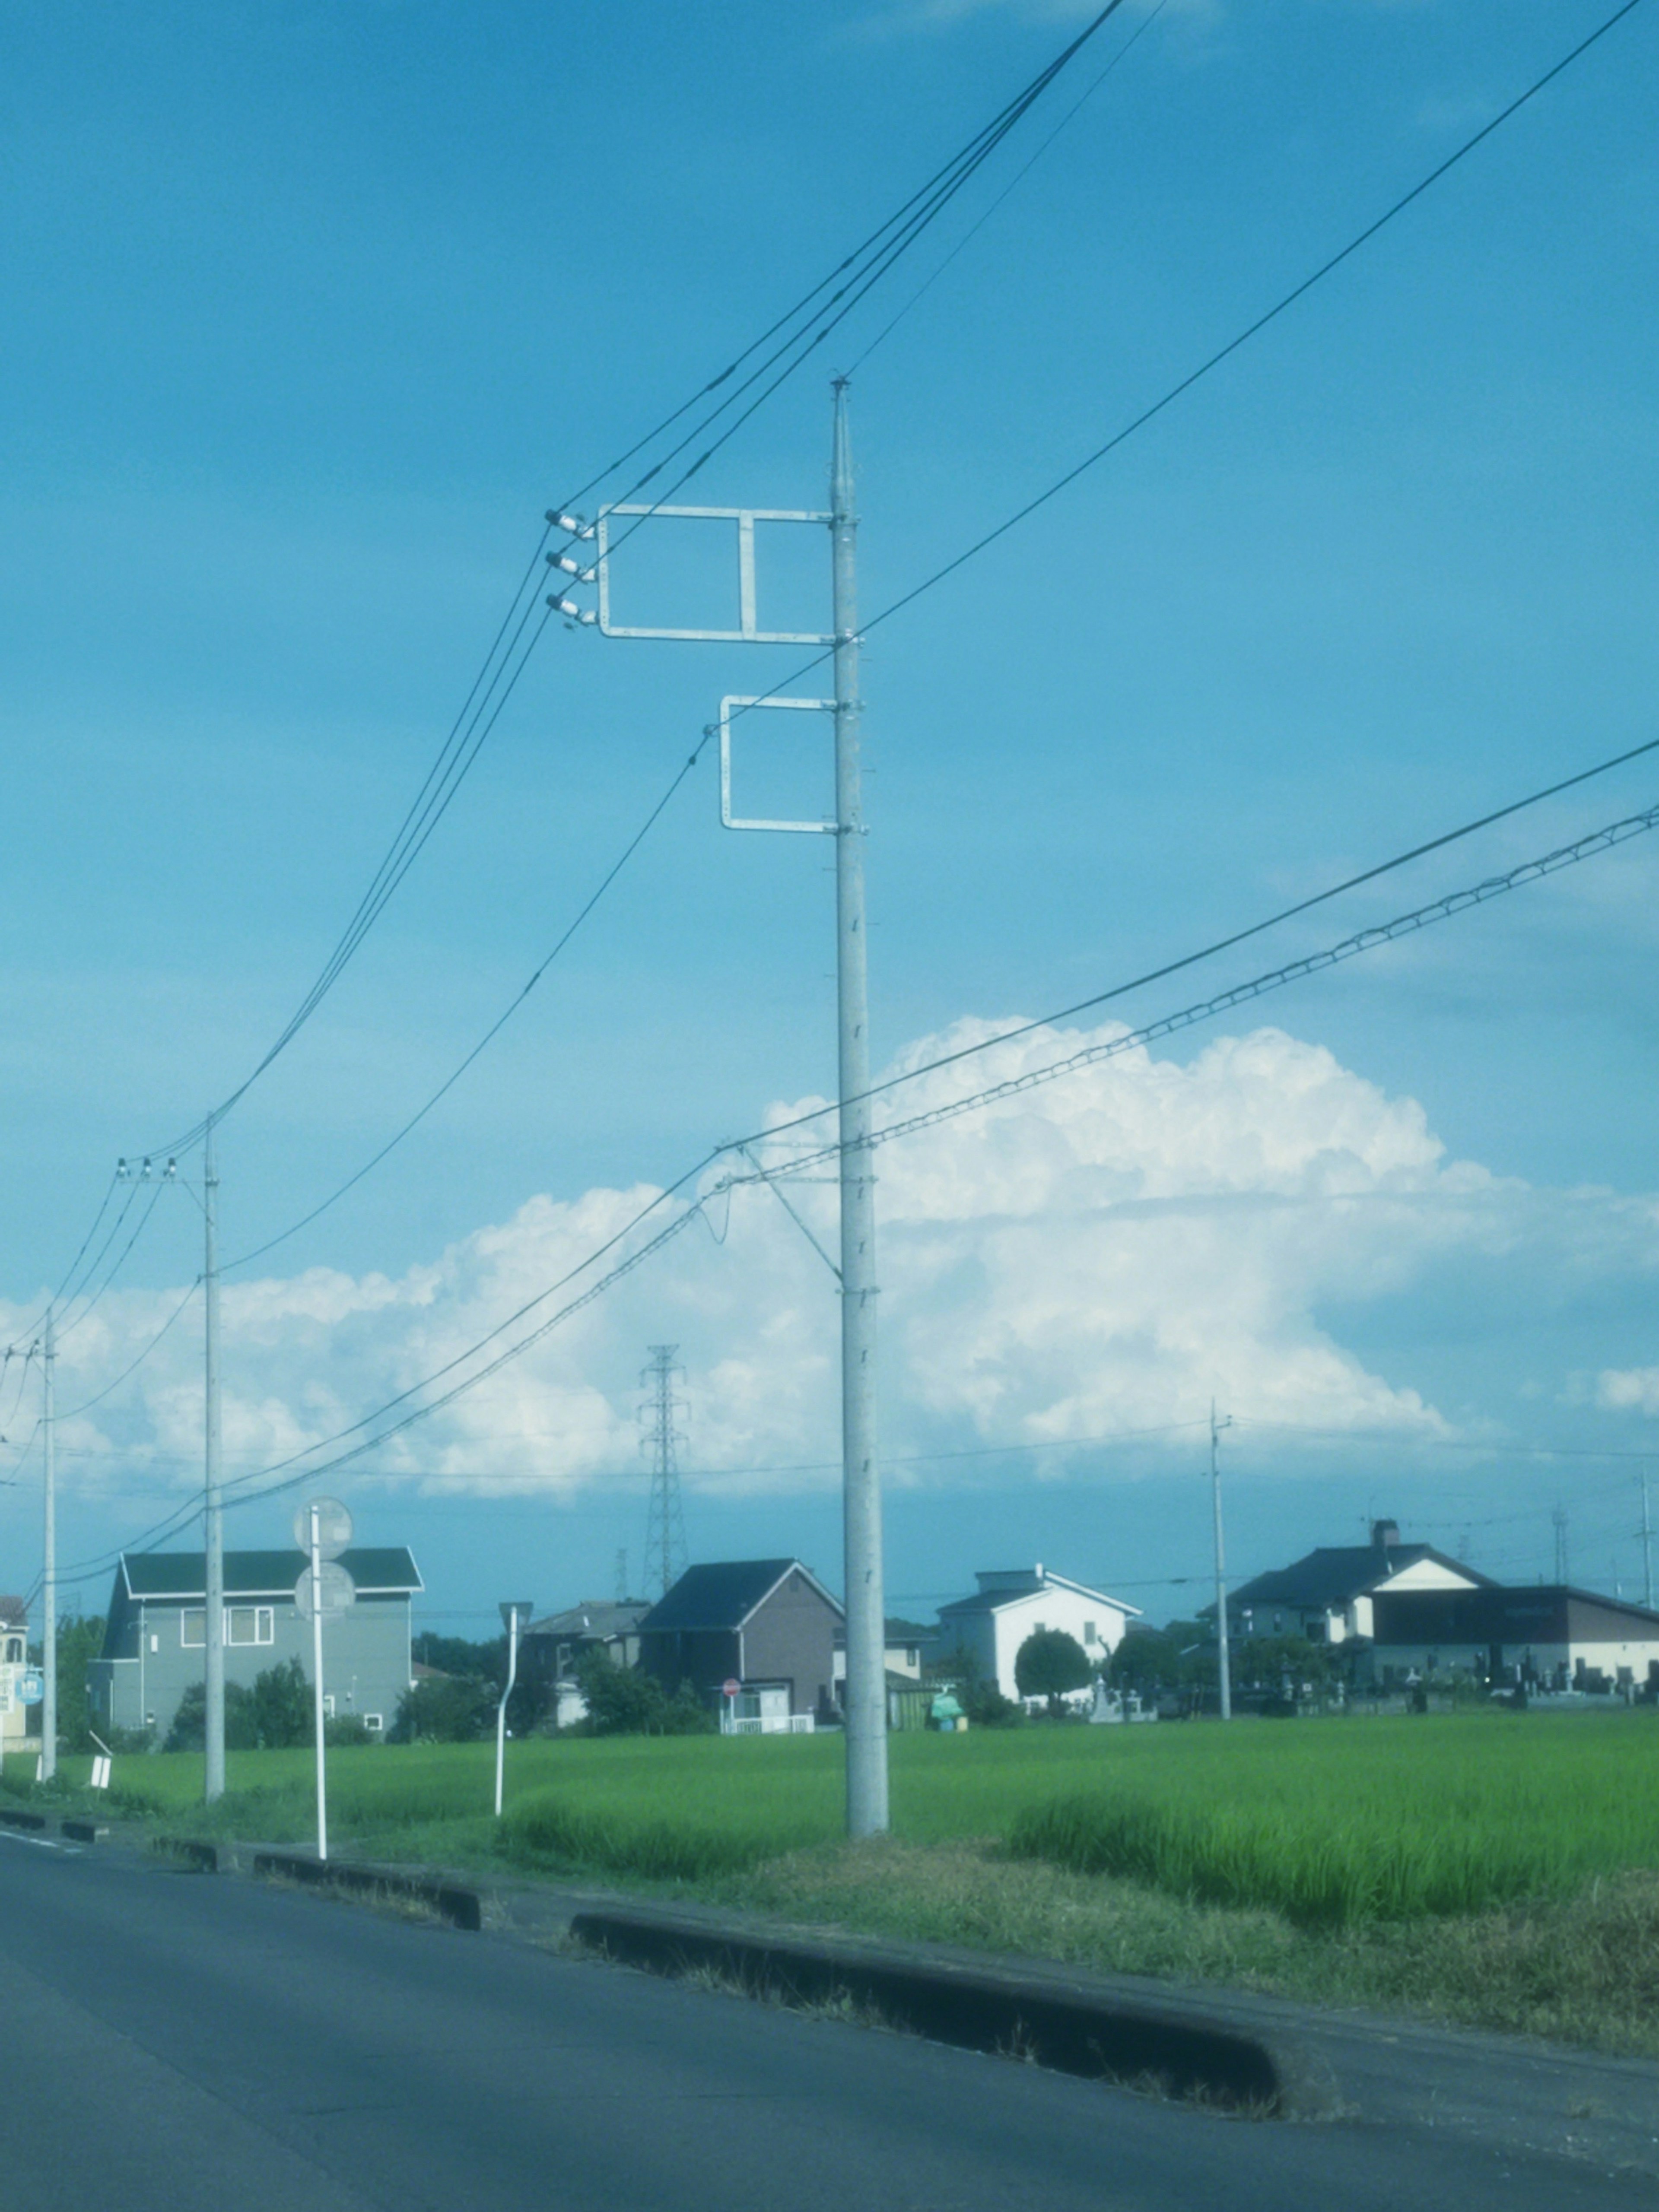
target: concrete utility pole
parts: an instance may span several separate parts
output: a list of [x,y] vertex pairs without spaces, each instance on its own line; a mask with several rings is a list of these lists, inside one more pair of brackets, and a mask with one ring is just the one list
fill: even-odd
[[219,1355],[219,1275],[217,1246],[217,1177],[216,1133],[210,1120],[205,1138],[204,1185],[204,1577],[205,1801],[216,1802],[225,1790],[223,1614],[224,1611],[223,1541],[221,1476],[221,1415]]
[[51,1779],[57,1771],[58,1727],[58,1610],[56,1550],[55,1450],[55,1377],[56,1343],[55,1315],[49,1307],[45,1321],[43,1348],[44,1553],[43,1577],[43,1674],[41,1779]]
[[1230,1650],[1218,1443],[1221,1431],[1232,1425],[1231,1416],[1218,1422],[1216,1406],[1212,1399],[1210,1419],[1210,1451],[1213,1512],[1215,1577],[1218,1638],[1218,1666],[1219,1717],[1224,1722],[1231,1719]]
[[[572,548],[545,556],[556,572],[599,586],[598,611],[586,611],[559,586],[548,604],[573,623],[596,623],[604,636],[831,648],[835,676],[833,699],[728,696],[720,702],[721,821],[731,830],[833,835],[836,841],[840,1196],[845,1576],[847,1600],[847,1829],[855,1838],[881,1832],[888,1826],[884,1613],[880,1493],[876,1454],[877,1295],[872,1160],[859,672],[854,485],[848,422],[848,380],[835,380],[830,512],[618,502],[601,509],[594,525],[554,509],[547,520],[570,535]],[[655,516],[734,523],[737,535],[738,622],[736,629],[670,628],[619,623],[612,614],[610,562],[634,531]],[[730,717],[757,709],[834,713],[836,811],[833,820],[749,819],[732,811]],[[832,629],[829,635],[765,629],[759,617],[756,568],[756,525],[830,526],[832,556]],[[592,542],[593,566],[585,568],[574,549]],[[629,525],[613,543],[611,532],[618,517]]]
[[836,767],[844,1546],[847,1620],[846,1730],[848,1830],[854,1838],[884,1832],[889,1826],[882,1502],[876,1449],[877,1299],[873,1162],[871,1143],[870,1070],[856,584],[856,521],[845,380],[836,380],[831,481]]

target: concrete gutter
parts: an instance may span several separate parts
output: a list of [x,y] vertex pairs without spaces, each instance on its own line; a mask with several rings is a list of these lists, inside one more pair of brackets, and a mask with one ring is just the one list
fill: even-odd
[[420,1905],[457,1928],[473,1933],[482,1929],[483,1902],[477,1891],[425,1875],[334,1860],[319,1861],[314,1855],[273,1850],[255,1850],[248,1863],[255,1875],[275,1875],[304,1883],[385,1899],[396,1899]]
[[[1659,2178],[1659,2065],[1548,2044],[1205,1986],[1183,1986],[944,1945],[866,1940],[721,1909],[652,1907],[611,1891],[531,1881],[471,1882],[467,1875],[319,1863],[307,1855],[158,1838],[153,1845],[204,1869],[270,1864],[274,1872],[368,1893],[414,1895],[461,1928],[488,1929],[491,1939],[559,1946],[572,1941],[597,1955],[656,1972],[706,1972],[728,1985],[777,2002],[813,2004],[849,1998],[893,2024],[950,2044],[1035,2057],[1044,2065],[1293,2120],[1329,2119],[1442,2132],[1462,2141]],[[455,1899],[453,1917],[436,1898]]]
[[1218,2018],[1199,2003],[1164,1992],[1138,1991],[1131,1997],[1094,1977],[1024,1960],[1006,1966],[986,1955],[757,1929],[673,1912],[611,1908],[580,1910],[569,1923],[574,1940],[622,1963],[677,1975],[702,1969],[757,1996],[799,2006],[848,2000],[872,2009],[884,2023],[959,2047],[1021,2057],[1048,2068],[1267,2116],[1319,2118],[1339,2109],[1334,2081],[1310,2040],[1281,2024],[1267,2031]]

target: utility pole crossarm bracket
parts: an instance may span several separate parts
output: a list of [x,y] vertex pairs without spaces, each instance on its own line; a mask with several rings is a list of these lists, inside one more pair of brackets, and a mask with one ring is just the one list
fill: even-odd
[[[833,518],[828,512],[620,502],[602,509],[597,519],[599,628],[604,635],[620,638],[830,647],[836,643],[833,635],[763,630],[757,625],[754,534],[756,523],[830,525]],[[610,521],[613,516],[728,521],[736,524],[738,564],[739,625],[737,629],[675,628],[617,624],[611,621],[609,562],[611,551]]]
[[835,819],[795,820],[735,817],[731,810],[731,723],[733,708],[741,713],[765,708],[834,713],[836,702],[833,700],[729,695],[721,698],[720,712],[720,818],[724,827],[735,830],[836,835],[840,825]]

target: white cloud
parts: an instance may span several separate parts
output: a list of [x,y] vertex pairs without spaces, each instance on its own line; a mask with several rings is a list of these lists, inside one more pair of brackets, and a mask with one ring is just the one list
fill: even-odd
[[1596,1401],[1603,1408],[1616,1411],[1635,1411],[1649,1416],[1659,1415],[1659,1365],[1641,1368],[1603,1370],[1597,1378]]
[[[1652,1265],[1659,1212],[1602,1193],[1542,1194],[1449,1158],[1416,1101],[1389,1097],[1320,1047],[1267,1029],[1213,1042],[1185,1065],[1138,1048],[878,1151],[884,1447],[890,1455],[1098,1437],[1200,1417],[1212,1395],[1239,1415],[1312,1427],[1443,1436],[1451,1425],[1411,1379],[1376,1373],[1327,1318],[1403,1291],[1431,1296],[1437,1272],[1461,1256],[1556,1269]],[[447,1490],[571,1492],[636,1477],[638,1374],[650,1343],[678,1342],[694,1417],[688,1463],[713,1487],[769,1489],[828,1480],[837,1446],[837,1306],[830,1272],[769,1190],[751,1185],[714,1197],[673,1243],[500,1373],[356,1468]],[[256,1468],[329,1437],[453,1360],[618,1232],[656,1193],[642,1188],[537,1198],[398,1278],[319,1268],[224,1288],[225,1450],[230,1473]],[[65,1479],[100,1492],[184,1491],[200,1479],[199,1322],[192,1312],[108,1401],[64,1423]],[[884,1108],[908,1116],[1122,1034],[1119,1026],[996,1039],[1000,1026],[968,1020],[910,1048],[901,1068],[993,1039],[974,1060],[907,1084]],[[64,1346],[59,1403],[70,1409],[122,1371],[177,1302],[179,1292],[112,1292]],[[793,1203],[833,1253],[836,1194],[823,1175],[789,1187]],[[1659,1370],[1602,1376],[1602,1403],[1659,1407]],[[594,1279],[590,1272],[501,1334],[505,1346]],[[823,1101],[775,1104],[772,1125]]]

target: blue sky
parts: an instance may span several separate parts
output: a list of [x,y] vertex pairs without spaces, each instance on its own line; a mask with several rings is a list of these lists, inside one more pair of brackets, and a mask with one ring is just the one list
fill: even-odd
[[[737,4],[552,12],[513,3],[9,10],[3,102],[7,396],[0,468],[8,863],[0,1064],[11,1170],[0,1192],[7,1328],[66,1267],[116,1158],[161,1141],[225,1093],[292,1011],[368,880],[469,684],[544,510],[718,368],[980,126],[1091,11],[1063,5]],[[1655,82],[1659,33],[1641,8],[1362,254],[995,551],[878,629],[866,650],[872,981],[878,1058],[961,1023],[1032,1017],[1188,949],[1465,817],[1655,735]],[[891,1580],[908,1597],[1036,1552],[1065,1569],[1178,1602],[1206,1546],[1200,1432],[1218,1394],[1241,1417],[1229,1443],[1242,1569],[1344,1539],[1372,1505],[1495,1570],[1547,1570],[1559,1498],[1574,1516],[1576,1576],[1631,1585],[1636,1454],[1654,1446],[1653,855],[1638,842],[1501,903],[1158,1048],[1094,1095],[1109,1137],[1042,1117],[1006,1135],[1044,1165],[1030,1250],[1007,1225],[1030,1200],[969,1144],[931,1156],[891,1249]],[[1067,469],[1373,217],[1601,20],[1610,8],[1479,0],[1131,3],[817,365],[795,380],[699,479],[707,499],[814,506],[823,497],[830,369],[852,363],[1133,32],[1145,31],[854,380],[863,597],[873,614]],[[228,1430],[244,1470],[357,1418],[554,1273],[552,1249],[774,1103],[823,1094],[832,1079],[830,878],[813,841],[722,836],[707,763],[489,1055],[385,1166],[227,1297]],[[322,1198],[386,1139],[513,997],[731,691],[761,690],[794,665],[777,652],[627,643],[551,629],[455,806],[324,1010],[222,1133],[226,1249],[265,1238]],[[410,1535],[456,1620],[527,1557],[549,1601],[607,1589],[644,1496],[623,1449],[645,1346],[680,1340],[692,1408],[694,1549],[800,1551],[834,1579],[833,1304],[755,1216],[349,1492],[386,1541]],[[184,1494],[190,1475],[193,1311],[64,1450],[66,1557],[136,1533]],[[1149,1017],[1650,804],[1653,771],[1625,770],[1125,1004]],[[193,1275],[198,1217],[182,1192],[151,1226],[74,1346],[90,1395],[133,1358]],[[811,804],[812,745],[768,725],[747,757],[754,789]],[[26,1584],[38,1559],[38,1452],[0,1498],[8,1576]],[[1199,1244],[1159,1230],[1142,1252],[1111,1210],[1175,1206]],[[1202,1060],[1217,1039],[1283,1033],[1244,1058]]]

